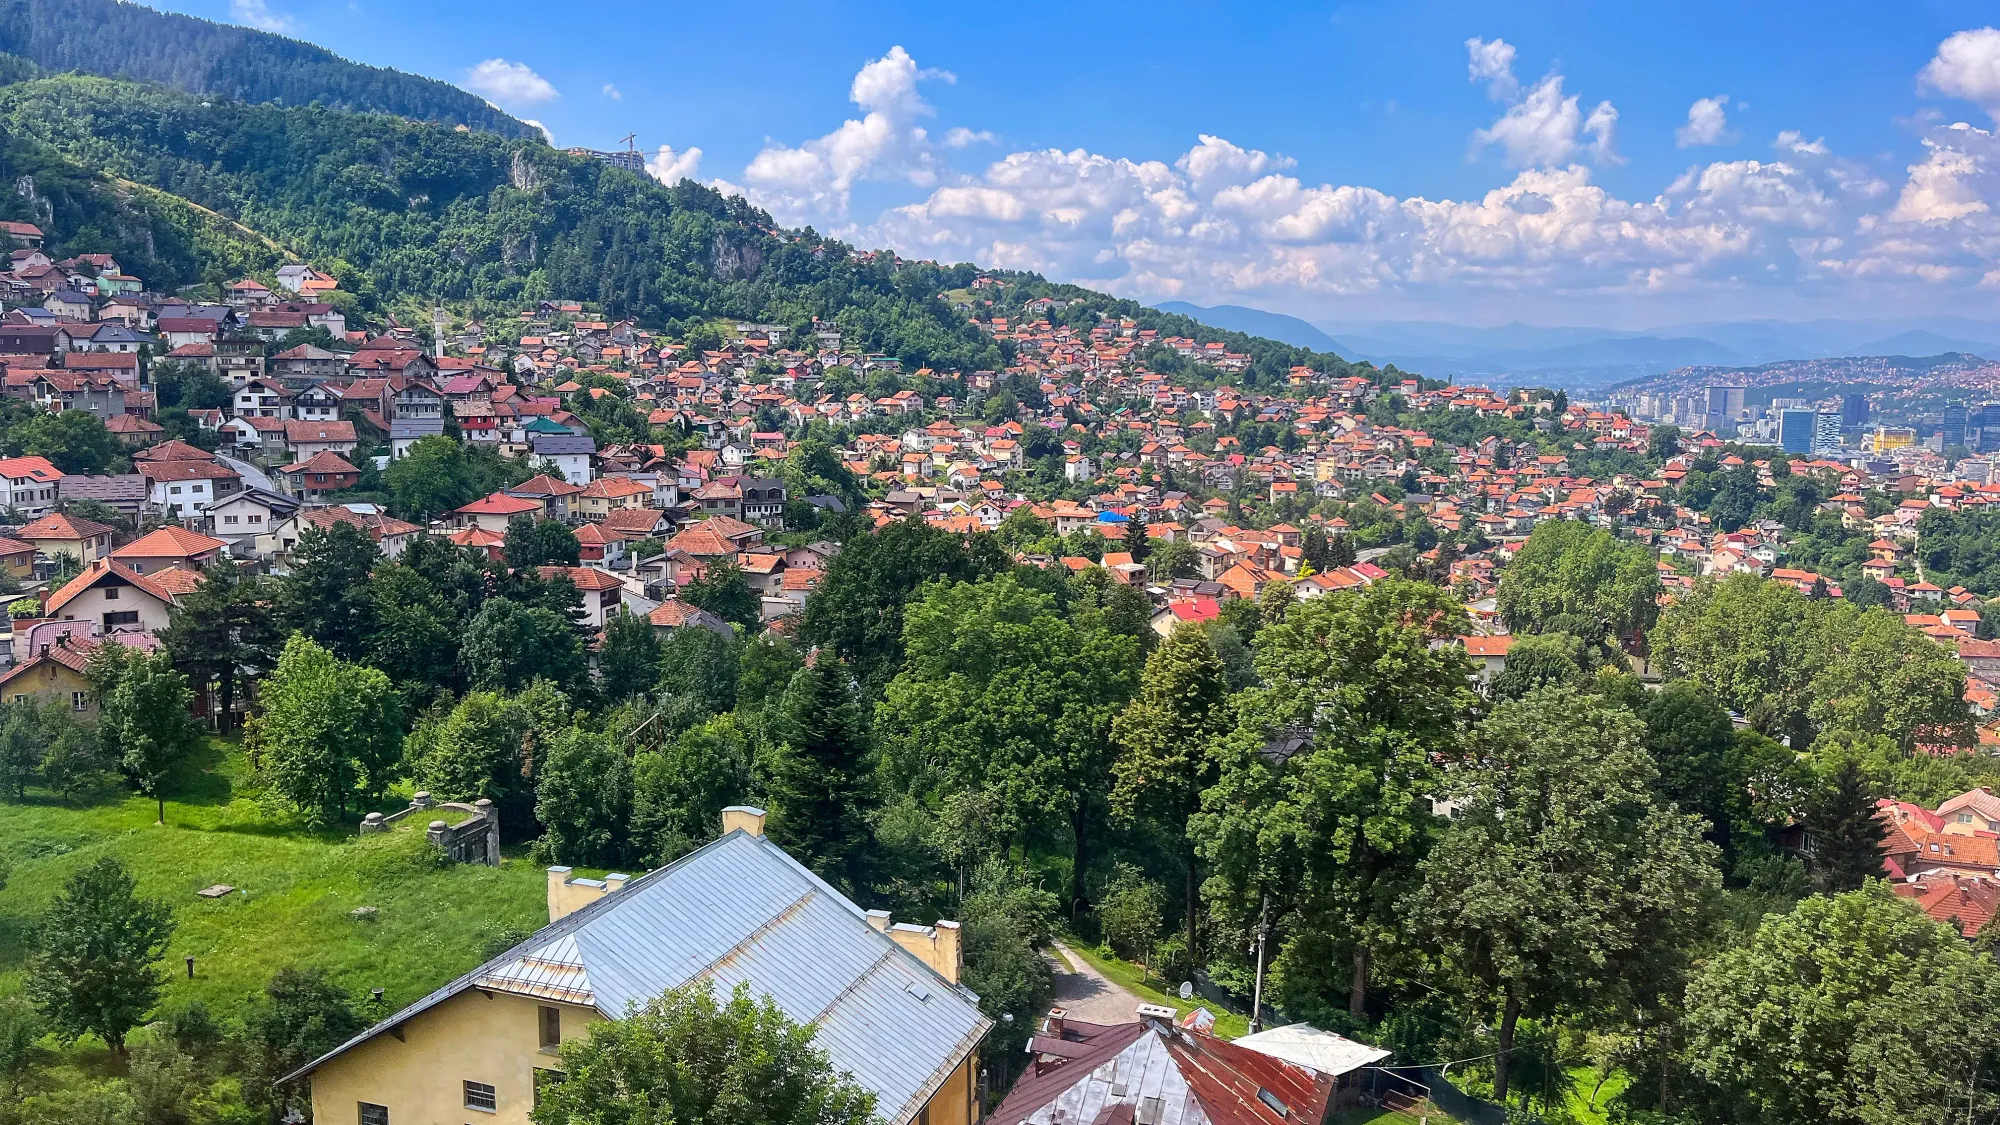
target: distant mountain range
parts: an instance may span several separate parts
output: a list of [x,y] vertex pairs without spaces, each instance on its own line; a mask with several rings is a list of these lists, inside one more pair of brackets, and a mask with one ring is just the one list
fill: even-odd
[[1234,305],[1206,307],[1180,302],[1163,302],[1159,309],[1192,317],[1218,328],[1247,332],[1429,376],[1494,382],[1504,385],[1549,384],[1587,391],[1688,367],[1749,367],[1784,361],[1847,356],[1931,356],[1946,352],[2000,358],[2000,324],[1953,317],[1853,320],[1705,322],[1638,331],[1575,327],[1541,327],[1517,322],[1492,328],[1426,321],[1308,321],[1295,317]]

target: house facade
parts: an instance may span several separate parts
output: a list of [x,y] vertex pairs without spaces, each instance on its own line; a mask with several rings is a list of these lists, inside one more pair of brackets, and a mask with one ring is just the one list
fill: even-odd
[[970,1125],[976,1118],[978,1044],[991,1026],[958,978],[960,955],[956,922],[927,927],[892,924],[886,911],[863,911],[764,837],[761,809],[725,809],[722,837],[668,866],[637,879],[616,872],[601,879],[574,879],[566,866],[548,869],[549,926],[290,1075],[310,1080],[315,1121],[415,1125],[473,1120],[503,1125],[528,1125],[540,1072],[561,1070],[560,1045],[589,1036],[594,1025],[684,984],[704,981],[723,994],[740,983],[772,1001],[793,1020],[817,1024],[817,1045],[877,1099],[877,1112],[884,1125]]

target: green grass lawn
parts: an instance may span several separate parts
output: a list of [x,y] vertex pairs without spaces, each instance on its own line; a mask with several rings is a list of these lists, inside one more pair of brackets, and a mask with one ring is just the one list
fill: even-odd
[[1205,1006],[1216,1018],[1214,1034],[1223,1039],[1235,1039],[1248,1033],[1248,1020],[1246,1016],[1222,1010],[1198,997],[1191,1001],[1183,1001],[1176,995],[1163,990],[1163,984],[1155,977],[1148,977],[1142,983],[1142,969],[1119,958],[1105,956],[1096,948],[1070,935],[1063,938],[1065,947],[1088,962],[1108,979],[1141,997],[1146,1002],[1174,1007],[1182,1015]]
[[[386,834],[358,839],[350,827],[309,831],[250,785],[242,755],[228,743],[216,742],[166,802],[166,826],[156,825],[154,802],[121,791],[87,807],[68,807],[31,789],[27,803],[0,803],[0,856],[12,873],[0,897],[0,995],[19,988],[37,917],[68,875],[101,856],[115,856],[136,876],[141,893],[170,903],[177,925],[166,962],[172,973],[164,1001],[198,998],[220,1015],[231,1015],[281,967],[321,967],[361,998],[382,987],[385,1014],[476,964],[491,940],[503,930],[533,930],[546,921],[545,875],[523,858],[495,867],[439,864],[423,842],[421,818]],[[202,899],[195,892],[218,883],[238,888],[224,899]],[[362,905],[375,907],[374,921],[357,920],[349,913]],[[196,958],[195,977],[188,980],[184,959]]]

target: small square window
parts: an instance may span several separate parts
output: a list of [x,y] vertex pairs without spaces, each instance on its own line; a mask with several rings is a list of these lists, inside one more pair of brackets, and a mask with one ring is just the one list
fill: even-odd
[[463,1082],[465,1108],[497,1113],[497,1095],[494,1087],[489,1084],[467,1080]]
[[387,1107],[372,1103],[360,1102],[358,1114],[359,1125],[389,1125],[389,1112]]
[[540,1006],[538,1010],[538,1041],[539,1049],[544,1052],[554,1052],[559,1049],[561,1038],[561,1010],[551,1006]]

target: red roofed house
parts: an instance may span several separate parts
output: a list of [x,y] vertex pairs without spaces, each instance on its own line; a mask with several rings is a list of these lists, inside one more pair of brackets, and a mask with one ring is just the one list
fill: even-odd
[[35,520],[16,533],[15,538],[31,544],[46,557],[53,559],[62,555],[68,555],[84,566],[109,553],[114,528],[82,518],[54,513]]
[[58,486],[63,473],[45,458],[40,456],[0,457],[0,507],[12,507],[32,517],[47,513],[57,498]]
[[47,599],[43,614],[51,619],[92,621],[98,623],[107,634],[122,629],[153,633],[167,627],[175,599],[199,585],[199,574],[172,568],[145,575],[123,562],[101,558]]
[[1212,597],[1193,597],[1173,600],[1165,607],[1154,614],[1150,623],[1154,631],[1162,637],[1170,636],[1182,623],[1198,626],[1218,618],[1220,614],[1220,605],[1217,599]]
[[157,529],[126,545],[112,551],[109,558],[130,567],[139,574],[151,574],[171,566],[199,571],[216,560],[227,545],[225,541],[177,526],[170,526]]
[[1480,684],[1489,684],[1504,670],[1513,637],[1509,635],[1493,636],[1474,635],[1462,638],[1467,655],[1478,668],[1477,676]]
[[293,494],[308,499],[318,499],[329,493],[353,488],[359,480],[359,469],[339,455],[329,451],[320,451],[303,460],[284,466],[278,470],[284,477]]
[[[1028,1044],[1035,1060],[986,1120],[996,1125],[1323,1125],[1335,1105],[1336,1077],[1193,1029],[1174,1026],[1171,1009],[1145,1007],[1134,1024],[1099,1025],[1068,1019],[1061,1009],[1053,1009],[1043,1028]],[[1344,1102],[1357,1098],[1361,1085],[1345,1075]]]
[[[94,714],[99,710],[94,686],[85,674],[89,658],[105,642],[96,626],[84,621],[44,622],[32,627],[24,637],[23,660],[0,677],[0,700],[17,704],[35,697],[48,704],[67,706],[75,714]],[[111,641],[147,651],[157,647],[157,640],[148,634],[120,632]]]
[[149,499],[152,505],[173,519],[205,514],[209,505],[240,489],[240,473],[219,461],[218,460],[135,460],[135,469],[147,479],[150,489]]
[[512,496],[505,492],[496,492],[457,509],[454,514],[460,527],[478,527],[504,536],[511,519],[518,515],[539,516],[545,511],[544,504],[535,500]]

